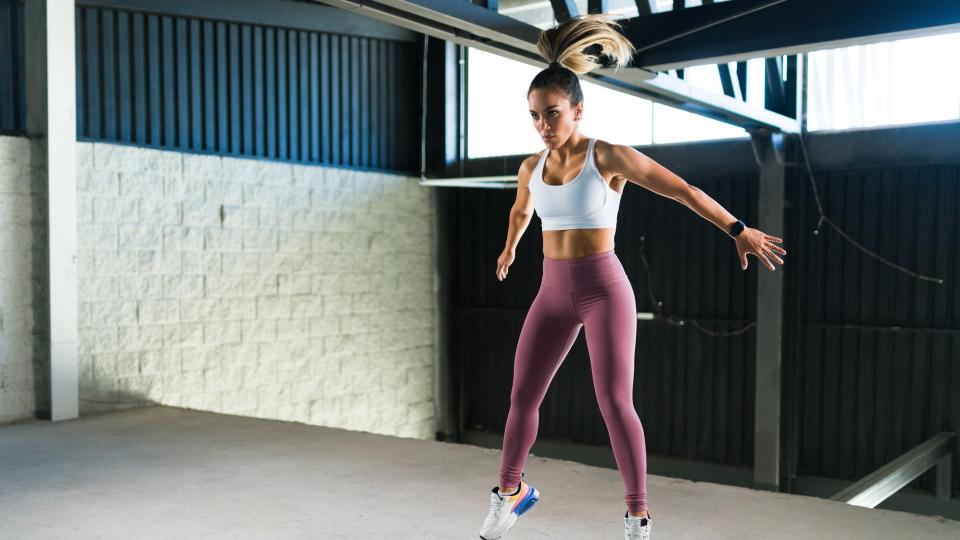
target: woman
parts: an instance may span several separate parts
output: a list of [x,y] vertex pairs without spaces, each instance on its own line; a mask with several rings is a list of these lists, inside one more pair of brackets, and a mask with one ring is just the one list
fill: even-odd
[[498,260],[496,276],[505,280],[518,243],[535,209],[542,222],[544,262],[541,287],[526,316],[517,345],[509,412],[506,422],[498,486],[492,488],[490,509],[479,534],[485,540],[498,539],[540,499],[538,490],[523,480],[523,465],[538,431],[538,410],[552,378],[584,326],[595,390],[625,489],[625,539],[649,539],[652,517],[648,511],[646,487],[646,453],[643,429],[633,404],[634,355],[636,335],[636,306],[632,286],[613,250],[619,200],[628,181],[684,204],[734,238],[743,270],[747,269],[747,254],[753,254],[770,270],[776,269],[770,260],[783,264],[782,240],[746,226],[706,194],[629,146],[611,144],[584,136],[577,130],[583,109],[583,97],[577,76],[601,66],[596,57],[582,52],[587,46],[600,45],[602,54],[615,58],[617,70],[625,67],[634,52],[632,44],[616,29],[620,26],[603,15],[578,16],[540,34],[537,50],[551,64],[534,78],[527,94],[533,124],[547,148],[520,164],[516,201],[511,211],[506,246]]

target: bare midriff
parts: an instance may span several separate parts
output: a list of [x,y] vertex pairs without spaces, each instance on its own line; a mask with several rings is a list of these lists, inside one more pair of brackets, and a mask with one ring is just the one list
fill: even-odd
[[543,255],[548,258],[555,259],[567,259],[581,257],[609,251],[614,249],[615,228],[605,228],[603,229],[576,229],[543,231]]

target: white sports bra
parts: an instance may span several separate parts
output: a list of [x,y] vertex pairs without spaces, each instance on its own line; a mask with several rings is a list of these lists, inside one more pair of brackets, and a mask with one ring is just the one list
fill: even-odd
[[607,185],[594,164],[593,150],[596,139],[590,138],[585,162],[579,174],[570,182],[560,185],[552,185],[544,183],[542,172],[549,149],[544,151],[530,178],[529,185],[536,213],[541,221],[543,230],[615,228],[621,194]]

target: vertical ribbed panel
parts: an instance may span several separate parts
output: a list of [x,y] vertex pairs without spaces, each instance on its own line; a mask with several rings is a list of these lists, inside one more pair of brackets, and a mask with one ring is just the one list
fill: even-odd
[[0,0],[0,132],[18,134],[26,131],[24,87],[24,29],[23,6],[18,0]]
[[[813,234],[819,217],[808,178],[797,176],[788,183],[788,198],[796,202],[790,215],[793,271],[788,274],[786,331],[791,338],[784,357],[797,408],[798,473],[857,480],[941,431],[960,431],[960,219],[955,209],[960,205],[960,166],[927,166],[824,172],[818,173],[818,186],[827,215],[866,248],[911,271],[944,279],[944,285],[920,280],[864,254],[826,225],[818,236]],[[934,489],[932,470],[909,486]],[[953,486],[960,486],[960,471],[954,468]]]
[[358,168],[410,171],[417,167],[419,132],[419,78],[409,75],[408,70],[418,71],[416,44],[404,42],[92,7],[77,7],[78,138],[86,140],[100,140],[196,152],[255,157]]

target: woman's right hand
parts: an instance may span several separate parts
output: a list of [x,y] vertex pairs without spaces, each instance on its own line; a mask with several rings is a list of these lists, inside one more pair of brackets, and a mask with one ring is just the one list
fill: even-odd
[[499,281],[503,281],[507,275],[509,266],[511,265],[514,260],[514,253],[512,250],[504,249],[498,259],[497,270],[496,274]]

